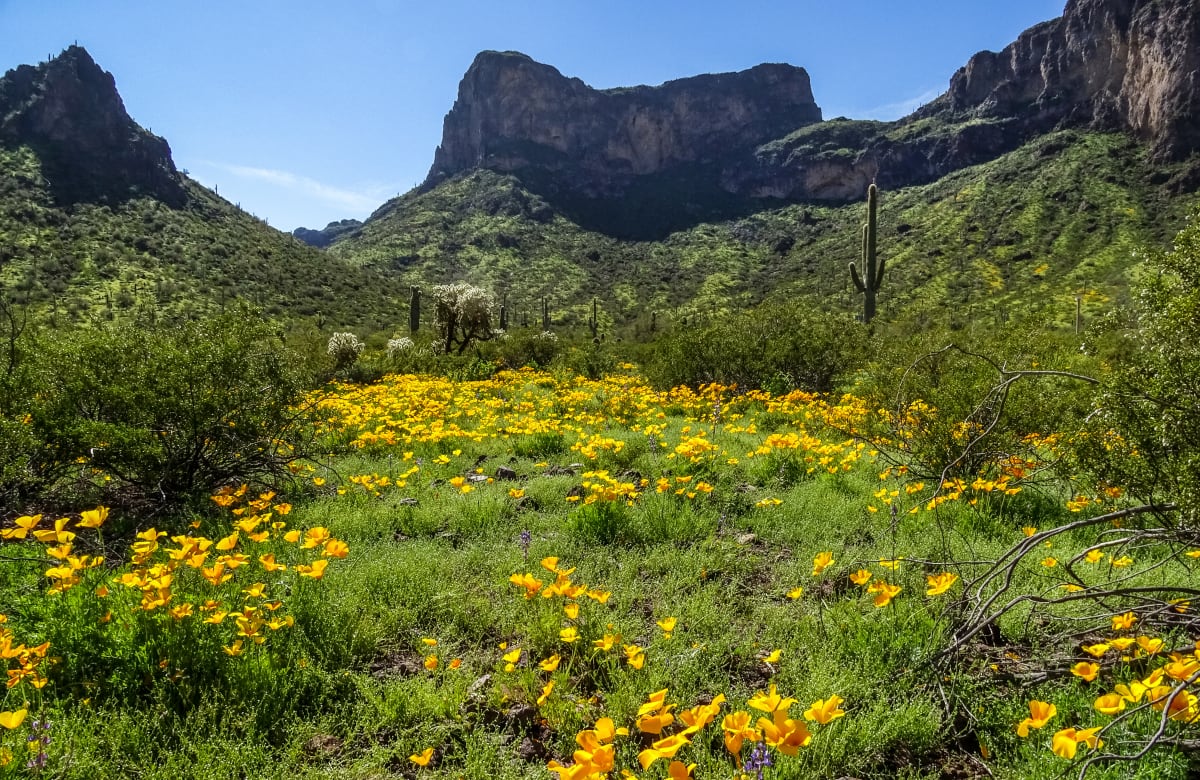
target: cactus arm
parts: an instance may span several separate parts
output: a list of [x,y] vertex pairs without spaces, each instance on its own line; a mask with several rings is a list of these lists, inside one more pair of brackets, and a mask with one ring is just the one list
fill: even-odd
[[874,290],[878,291],[880,288],[884,274],[886,262],[882,257],[878,261],[874,284]]
[[849,269],[851,273],[852,280],[856,288],[861,292],[866,292],[866,287],[861,278],[854,262],[849,262]]

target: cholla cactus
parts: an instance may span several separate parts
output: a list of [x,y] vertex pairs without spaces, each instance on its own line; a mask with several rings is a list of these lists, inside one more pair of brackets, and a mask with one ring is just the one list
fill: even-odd
[[387,343],[386,354],[389,359],[394,359],[413,350],[415,346],[414,341],[410,338],[404,337],[390,339]]
[[468,283],[460,283],[435,287],[432,293],[435,304],[436,322],[444,353],[456,348],[461,355],[471,342],[489,340],[495,336],[490,319],[495,303],[493,295]]
[[341,370],[353,364],[366,346],[353,333],[345,332],[340,332],[335,334],[330,338],[327,349],[327,353],[334,358],[337,370]]

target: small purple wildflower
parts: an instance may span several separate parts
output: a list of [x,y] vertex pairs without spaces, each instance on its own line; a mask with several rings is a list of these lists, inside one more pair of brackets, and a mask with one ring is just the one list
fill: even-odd
[[526,564],[528,561],[528,554],[532,539],[532,533],[527,529],[523,529],[519,537],[519,543],[522,549]]
[[754,748],[750,755],[746,760],[743,767],[746,771],[752,772],[756,771],[758,780],[763,780],[764,774],[764,770],[773,766],[769,751],[765,743],[760,741]]

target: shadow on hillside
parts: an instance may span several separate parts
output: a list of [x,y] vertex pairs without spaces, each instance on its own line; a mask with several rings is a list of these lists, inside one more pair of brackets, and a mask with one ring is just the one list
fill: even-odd
[[710,171],[676,169],[659,175],[636,177],[615,197],[596,197],[563,188],[561,173],[545,175],[524,170],[519,175],[523,187],[545,200],[553,209],[584,229],[622,240],[659,241],[674,233],[692,228],[700,224],[738,219],[769,209],[788,205],[788,200],[749,198],[725,192],[715,184],[718,175]]

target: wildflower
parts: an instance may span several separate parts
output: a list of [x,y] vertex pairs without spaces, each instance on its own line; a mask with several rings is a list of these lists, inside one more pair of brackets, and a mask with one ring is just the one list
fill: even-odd
[[737,711],[725,716],[722,722],[722,728],[725,746],[729,752],[735,756],[739,756],[745,739],[760,741],[761,737],[758,731],[750,727],[750,713],[743,711]]
[[802,596],[804,591],[803,587],[796,587],[785,594],[788,599],[794,600],[798,599]]
[[1138,636],[1136,639],[1137,644],[1143,651],[1149,655],[1154,655],[1161,652],[1165,642],[1160,638],[1153,638],[1145,636]]
[[430,762],[433,756],[434,748],[431,747],[426,749],[419,754],[413,754],[408,757],[410,761],[418,766],[423,767],[427,766]]
[[1088,662],[1079,662],[1071,668],[1072,674],[1090,682],[1095,680],[1101,668],[1099,664]]
[[683,763],[677,760],[673,760],[669,765],[668,770],[668,777],[672,780],[687,780],[692,777],[692,773],[698,764],[693,763],[685,766]]
[[879,609],[888,605],[894,597],[898,595],[902,590],[901,586],[890,584],[881,580],[874,583],[868,587],[868,593],[874,594],[873,604]]
[[812,576],[817,577],[827,568],[835,562],[833,558],[832,552],[825,551],[818,554],[814,559]]
[[1095,549],[1088,552],[1085,557],[1086,562],[1094,564],[1099,562],[1104,558],[1104,554],[1101,550]]
[[573,643],[579,639],[578,630],[574,627],[569,627],[560,631],[560,639],[565,643]]
[[295,566],[295,570],[301,577],[305,577],[313,579],[321,579],[328,564],[328,559],[317,559],[310,565],[299,564]]
[[601,639],[593,641],[593,646],[604,652],[608,652],[612,650],[615,645],[619,642],[620,638],[618,635],[609,634],[605,634]]
[[632,667],[639,670],[643,668],[645,661],[644,649],[637,644],[623,645],[623,650],[628,664]]
[[1132,611],[1112,617],[1112,627],[1114,631],[1119,630],[1129,630],[1137,620],[1136,616]]
[[775,684],[770,684],[768,693],[756,692],[747,702],[748,706],[768,713],[772,713],[781,710],[786,711],[797,700],[793,698],[784,698],[777,693]]
[[1034,700],[1029,701],[1030,717],[1021,721],[1017,728],[1018,735],[1023,738],[1028,736],[1030,728],[1040,729],[1046,725],[1048,721],[1056,715],[1057,711],[1055,704]]
[[1126,709],[1126,700],[1120,694],[1106,694],[1096,699],[1094,703],[1094,708],[1103,714],[1112,716],[1117,714]]
[[813,703],[811,707],[804,712],[804,718],[825,725],[836,719],[845,715],[845,711],[839,707],[845,701],[836,695],[831,695],[828,700],[819,700]]
[[758,780],[762,780],[764,775],[764,770],[773,766],[769,752],[765,743],[761,741],[757,743],[742,768],[749,772],[757,772],[757,776]]
[[554,672],[558,667],[561,661],[561,656],[557,654],[553,654],[553,655],[539,663],[539,667],[546,672]]
[[549,680],[543,688],[536,702],[539,707],[545,704],[549,697],[555,686],[554,680]]
[[1057,755],[1066,759],[1073,759],[1076,754],[1078,743],[1075,739],[1076,730],[1073,728],[1066,728],[1055,733],[1052,739],[1052,751]]
[[927,582],[929,587],[926,591],[926,595],[931,596],[937,596],[946,593],[951,586],[958,580],[958,575],[948,572],[944,572],[936,575],[927,575]]
[[1056,567],[1058,563],[1057,559],[1051,556],[1048,556],[1040,562],[1043,567],[1050,568]]
[[10,730],[14,730],[22,724],[27,715],[28,710],[23,708],[15,711],[0,712],[0,727]]
[[782,649],[776,649],[761,659],[766,663],[771,664],[778,663],[782,655]]
[[108,507],[98,506],[97,508],[85,511],[81,513],[81,519],[76,525],[81,528],[99,529],[106,520],[110,511]]
[[423,662],[424,668],[429,671],[436,671],[439,662],[436,654],[431,654],[426,656]]
[[668,617],[658,621],[656,623],[664,633],[664,639],[670,639],[677,623],[677,618],[673,617]]
[[865,585],[873,576],[869,570],[863,569],[859,569],[859,570],[849,575],[850,580],[855,584],[861,586]]
[[879,565],[894,571],[898,570],[903,560],[902,556],[894,559],[882,559],[878,561]]

